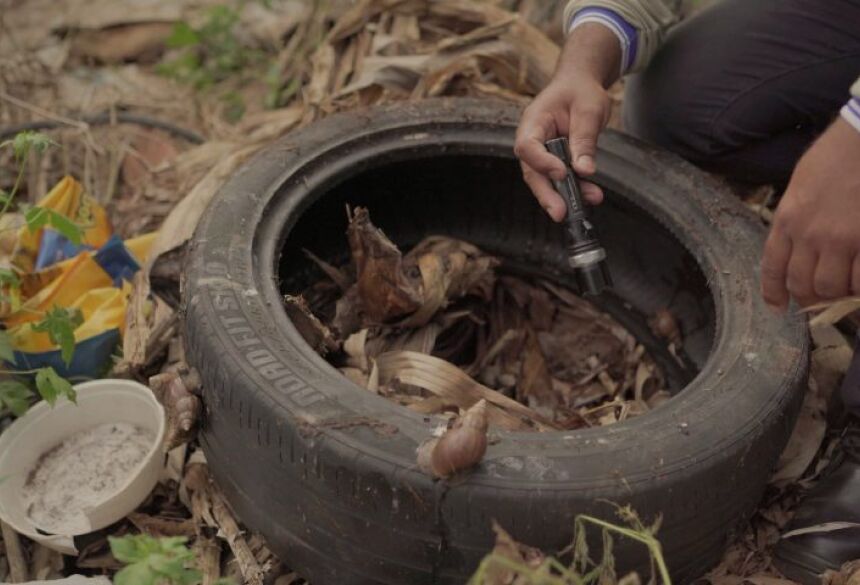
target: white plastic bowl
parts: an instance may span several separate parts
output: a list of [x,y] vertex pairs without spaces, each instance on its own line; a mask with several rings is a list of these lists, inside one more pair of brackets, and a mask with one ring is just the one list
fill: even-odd
[[[149,388],[133,381],[120,379],[104,379],[75,385],[78,406],[62,398],[52,407],[43,401],[35,405],[0,435],[0,518],[18,532],[57,551],[67,554],[77,554],[72,537],[101,529],[123,518],[143,502],[157,482],[165,460],[162,448],[165,432],[165,417],[163,409]],[[150,431],[155,438],[146,456],[115,493],[106,496],[103,501],[85,512],[90,527],[69,534],[49,535],[39,532],[27,515],[24,497],[24,488],[28,475],[41,455],[76,433],[91,429],[101,424],[119,422],[129,423]]]

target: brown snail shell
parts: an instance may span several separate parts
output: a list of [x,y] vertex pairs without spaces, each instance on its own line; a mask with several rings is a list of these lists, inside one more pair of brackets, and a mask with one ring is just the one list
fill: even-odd
[[663,308],[656,311],[649,321],[650,327],[655,335],[671,342],[675,342],[680,341],[681,333],[676,319],[669,309]]
[[467,410],[442,437],[438,440],[433,448],[430,459],[430,466],[434,475],[438,477],[448,477],[460,471],[473,467],[480,462],[487,449],[487,402],[482,399]]

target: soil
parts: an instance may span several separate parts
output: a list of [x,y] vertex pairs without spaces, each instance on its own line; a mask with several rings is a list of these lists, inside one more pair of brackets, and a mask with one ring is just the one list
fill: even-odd
[[127,423],[107,423],[75,434],[43,454],[30,474],[24,488],[28,515],[36,527],[45,532],[56,534],[75,534],[88,529],[86,511],[96,506],[115,493],[127,480],[152,447],[155,437],[150,431]]

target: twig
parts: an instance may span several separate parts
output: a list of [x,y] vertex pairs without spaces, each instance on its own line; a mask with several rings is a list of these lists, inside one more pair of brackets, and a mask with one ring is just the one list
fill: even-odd
[[14,529],[4,522],[0,521],[0,529],[2,529],[2,534],[10,573],[9,577],[12,583],[23,583],[29,581],[27,563],[25,559],[19,535]]
[[74,127],[86,132],[89,130],[89,125],[85,122],[79,121],[56,114],[8,94],[0,89],[0,99],[22,108],[42,117],[47,118],[57,123]]
[[219,535],[226,540],[236,560],[237,565],[245,583],[249,585],[263,585],[263,581],[269,565],[261,567],[247,543],[237,522],[220,491],[214,484],[209,476],[207,464],[201,463],[189,463],[186,467],[184,483],[191,496],[193,516],[197,522],[207,524],[219,530]]
[[175,336],[175,329],[179,322],[179,317],[176,312],[172,312],[167,318],[157,323],[150,331],[150,335],[147,341],[144,358],[144,366],[151,365],[154,360],[163,350],[167,348],[170,342]]
[[262,585],[265,572],[259,564],[243,536],[237,523],[220,492],[213,489],[212,496],[212,513],[235,557],[241,573],[246,583],[250,585]]
[[63,566],[63,562],[60,553],[35,542],[33,549],[30,575],[37,580],[47,580],[54,576]]
[[198,567],[202,574],[202,585],[214,585],[221,576],[220,564],[221,554],[221,548],[217,541],[213,538],[201,536],[196,539],[194,547],[198,561]]
[[122,164],[125,156],[129,149],[129,141],[126,139],[121,142],[118,147],[110,151],[109,171],[101,203],[106,204],[111,202],[114,196],[118,181]]

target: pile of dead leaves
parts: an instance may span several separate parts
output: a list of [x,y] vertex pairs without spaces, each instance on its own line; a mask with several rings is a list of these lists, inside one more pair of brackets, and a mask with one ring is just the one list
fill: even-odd
[[307,288],[300,297],[287,297],[287,309],[302,334],[341,371],[360,386],[423,414],[457,415],[484,399],[487,403],[489,425],[512,431],[567,429],[609,424],[644,413],[668,398],[662,373],[638,341],[612,318],[572,292],[548,281],[513,275],[503,269],[500,260],[463,241],[440,236],[427,237],[404,255],[370,220],[367,210],[360,208],[350,215],[347,233],[353,262],[346,268],[336,268],[308,253],[328,276]]

